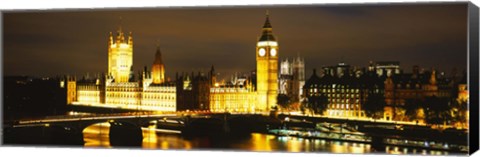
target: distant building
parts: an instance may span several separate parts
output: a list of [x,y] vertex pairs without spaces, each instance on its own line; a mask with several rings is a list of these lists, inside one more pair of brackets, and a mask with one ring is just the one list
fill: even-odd
[[315,70],[310,78],[306,82],[304,89],[306,100],[310,97],[322,95],[327,97],[328,101],[327,109],[324,115],[335,117],[366,117],[363,107],[362,106],[367,100],[369,94],[383,94],[383,83],[380,78],[372,72],[359,76],[352,74],[350,67],[344,63],[341,63],[336,66],[324,67],[326,73],[321,77],[318,76]]
[[370,62],[369,70],[374,70],[371,68],[374,68],[377,74],[377,75],[382,76],[387,75],[385,76],[390,76],[394,74],[400,74],[401,72],[400,67],[400,63],[397,61],[380,61],[373,63],[374,62]]
[[281,62],[281,66],[279,80],[279,94],[284,94],[288,96],[293,102],[300,102],[301,98],[303,94],[303,87],[305,84],[305,63],[303,58],[297,57],[290,61],[287,59]]
[[458,81],[457,86],[458,86],[457,101],[461,101],[468,102],[469,98],[469,91],[467,81],[467,74],[465,73],[461,79],[462,80]]
[[334,66],[324,66],[323,69],[323,75],[328,75],[334,77],[339,77],[339,78],[347,75],[351,75],[355,74],[353,67],[343,62],[341,62]]
[[452,95],[454,89],[452,80],[441,75],[437,74],[436,70],[428,71],[420,71],[418,66],[413,66],[413,73],[405,73],[395,74],[386,78],[385,81],[385,99],[388,109],[391,113],[385,113],[391,115],[393,119],[399,120],[404,115],[399,115],[394,113],[397,108],[405,105],[408,100],[423,100],[428,97],[432,97],[433,96],[441,98],[452,98],[456,95]]

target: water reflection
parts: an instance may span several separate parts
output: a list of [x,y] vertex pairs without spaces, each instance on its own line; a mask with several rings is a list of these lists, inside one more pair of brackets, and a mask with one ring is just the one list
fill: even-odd
[[420,148],[404,148],[396,146],[386,146],[385,151],[388,154],[413,154],[430,155],[449,155],[448,151],[434,150],[428,150]]
[[143,134],[143,139],[142,148],[153,149],[190,149],[193,147],[192,146],[191,142],[186,140],[182,139],[180,135],[174,134],[159,134],[154,126],[150,126],[147,128],[142,128]]
[[111,148],[110,143],[109,135],[110,129],[110,124],[107,122],[103,123],[100,123],[94,124],[84,129],[82,133],[83,133],[84,141],[85,142],[84,146],[87,147],[102,147]]
[[[185,137],[177,133],[163,133],[156,129],[154,125],[147,128],[142,128],[143,137],[142,148],[149,149],[230,149],[237,150],[260,151],[273,151],[296,152],[321,152],[344,153],[373,153],[373,151],[370,144],[362,143],[336,141],[332,141],[320,139],[309,139],[297,137],[277,136],[267,134],[253,133],[249,136],[242,138],[219,138],[197,137]],[[110,148],[109,133],[110,123],[99,123],[88,127],[83,131],[85,143],[85,147],[105,147]],[[412,154],[435,155],[448,155],[448,152],[444,151],[406,148],[394,146],[385,146],[385,153],[392,154]]]

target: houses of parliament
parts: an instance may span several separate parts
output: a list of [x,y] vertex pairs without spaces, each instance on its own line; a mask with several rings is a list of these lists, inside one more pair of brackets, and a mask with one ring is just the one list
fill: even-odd
[[108,108],[136,110],[169,112],[191,110],[206,110],[214,112],[259,112],[268,111],[277,104],[277,96],[279,92],[278,75],[279,45],[273,32],[268,13],[267,13],[261,36],[258,40],[255,53],[257,64],[256,71],[252,71],[249,75],[237,76],[231,81],[217,81],[217,74],[213,65],[208,73],[177,73],[174,81],[166,80],[165,75],[166,68],[162,60],[162,53],[158,45],[150,70],[145,66],[141,73],[134,75],[133,70],[133,37],[131,31],[127,36],[120,27],[114,36],[110,31],[108,43],[108,72],[92,79],[79,79],[70,76],[65,79],[67,91],[67,104]]

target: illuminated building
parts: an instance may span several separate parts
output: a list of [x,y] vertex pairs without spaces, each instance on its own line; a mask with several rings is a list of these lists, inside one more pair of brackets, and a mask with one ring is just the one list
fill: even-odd
[[407,74],[409,73],[403,74],[394,75],[391,77],[387,77],[385,81],[385,93],[386,101],[387,105],[405,105],[405,100],[410,99],[422,99],[429,96],[444,97],[451,97],[451,91],[452,89],[449,84],[451,80],[445,79],[439,79],[437,75],[435,70],[421,73],[414,67],[413,73]]
[[434,96],[440,98],[451,98],[452,96],[453,84],[452,80],[444,77],[443,74],[438,75],[436,70],[428,71],[420,71],[418,66],[413,66],[413,73],[407,73],[393,74],[392,76],[385,79],[385,101],[387,105],[388,110],[393,113],[387,113],[393,116],[393,119],[398,120],[403,120],[404,115],[395,114],[396,109],[402,106],[404,106],[407,100],[423,100],[427,97],[431,97]]
[[[132,33],[129,33],[128,40],[125,40],[124,34],[120,27],[115,39],[110,32],[108,47],[108,71],[105,77],[99,76],[94,79],[87,79],[67,81],[68,96],[69,104],[138,110],[168,111],[187,110],[200,110],[250,112],[267,111],[276,105],[278,90],[278,61],[279,49],[277,41],[272,32],[268,14],[262,30],[262,34],[256,45],[256,55],[257,67],[255,72],[247,79],[241,78],[230,84],[218,84],[213,66],[207,75],[200,72],[196,75],[183,73],[180,77],[177,73],[175,82],[170,82],[165,79],[165,69],[160,50],[158,46],[150,73],[145,66],[140,79],[136,80],[133,74],[133,40]],[[292,83],[291,93],[294,98],[298,100],[302,92],[301,88],[304,83],[304,63],[302,58],[295,58],[292,65]]]
[[158,84],[165,82],[165,70],[164,65],[163,63],[161,54],[160,49],[161,48],[157,47],[157,51],[155,55],[155,59],[153,64],[152,67],[152,71],[153,83]]
[[324,115],[335,117],[364,117],[365,115],[362,109],[362,105],[365,101],[366,93],[368,92],[362,85],[361,79],[357,77],[349,75],[340,75],[343,77],[336,77],[331,75],[327,73],[320,77],[317,75],[315,69],[313,74],[306,82],[304,89],[305,96],[307,101],[311,97],[322,95],[327,97],[328,101],[327,108]]
[[[467,82],[467,75],[465,72],[462,78],[458,83],[458,92],[457,99],[456,101],[461,105],[466,105],[464,106],[465,108],[468,104],[469,100],[469,92]],[[469,111],[467,108],[467,110],[463,112],[459,110],[458,109],[454,116],[466,115],[465,116],[465,121],[461,122],[463,121],[456,122],[456,125],[459,126],[463,126],[467,128],[468,128],[469,123]]]
[[275,37],[272,32],[272,27],[269,20],[269,16],[267,11],[267,16],[262,31],[262,35],[259,39],[257,43],[256,48],[257,74],[256,72],[257,77],[256,82],[258,98],[258,104],[259,108],[263,108],[264,110],[268,110],[272,107],[276,105],[278,90],[278,64],[279,46],[277,41]]
[[372,70],[364,71],[356,70],[349,65],[342,62],[334,66],[323,67],[324,71],[321,77],[317,75],[315,70],[311,77],[305,82],[304,90],[306,101],[310,98],[317,96],[324,96],[328,99],[328,104],[324,115],[335,117],[366,117],[363,107],[370,95],[384,94],[384,78],[377,75],[373,69]]
[[77,98],[76,93],[77,92],[76,87],[76,78],[72,77],[68,77],[66,78],[67,84],[67,104],[70,104],[78,100],[75,99]]
[[459,101],[468,102],[469,98],[469,94],[467,82],[467,78],[466,80],[467,75],[465,73],[463,77],[459,82],[458,85],[458,92],[457,101]]
[[292,87],[292,83],[291,83],[293,79],[293,72],[291,64],[287,58],[286,60],[282,61],[281,60],[280,67],[279,86],[279,94],[282,94],[289,95],[291,91]]
[[213,112],[247,112],[264,111],[264,108],[256,105],[258,101],[257,98],[257,92],[255,92],[252,83],[246,79],[240,79],[240,80],[233,82],[229,84],[221,84],[223,85],[218,84],[210,89],[210,110]]
[[67,80],[67,103],[74,105],[91,106],[109,108],[127,109],[134,110],[160,111],[175,112],[177,107],[176,103],[177,97],[175,83],[166,82],[164,75],[165,71],[159,48],[157,50],[152,68],[152,72],[147,71],[146,66],[139,80],[135,80],[132,72],[133,40],[131,32],[127,41],[125,41],[124,33],[119,29],[115,42],[111,32],[109,36],[108,53],[108,74],[105,76],[99,75],[93,79],[87,78],[76,81],[74,77]]
[[113,39],[112,32],[110,32],[108,46],[108,75],[116,81],[114,82],[129,82],[131,70],[133,62],[133,40],[132,33],[130,32],[127,40],[125,40],[125,36],[121,28],[121,26],[117,32],[116,40]]
[[305,66],[304,59],[300,57],[295,57],[290,63],[288,59],[287,59],[281,62],[280,68],[279,85],[279,94],[284,94],[288,96],[293,102],[299,102],[301,99],[302,94],[303,96],[303,87],[305,84]]

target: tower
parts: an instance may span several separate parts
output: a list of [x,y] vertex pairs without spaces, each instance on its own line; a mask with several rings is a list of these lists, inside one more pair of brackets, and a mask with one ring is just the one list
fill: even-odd
[[116,82],[128,82],[130,77],[130,72],[132,67],[133,61],[133,42],[132,33],[130,32],[127,40],[125,40],[124,32],[122,30],[120,26],[119,28],[114,42],[112,33],[111,31],[109,35],[108,52],[108,75],[113,78]]
[[67,79],[67,104],[72,104],[72,102],[76,102],[77,100],[77,92],[76,77],[74,77],[68,76]]
[[153,83],[155,84],[159,84],[165,82],[165,70],[164,65],[162,59],[161,52],[159,46],[157,46],[157,50],[155,55],[155,59],[153,64],[152,67]]
[[264,110],[269,110],[271,107],[276,106],[276,99],[278,91],[278,55],[279,49],[278,44],[275,37],[272,32],[272,27],[269,20],[269,16],[268,11],[266,15],[266,20],[262,29],[262,35],[259,39],[257,43],[256,50],[257,72],[257,82],[258,104],[257,109]]
[[280,65],[281,69],[280,67],[279,85],[279,94],[283,94],[288,95],[288,93],[287,91],[291,90],[289,85],[292,79],[292,68],[291,64],[288,60],[288,59],[283,60],[285,61],[281,61]]
[[297,56],[297,57],[293,59],[292,65],[293,83],[293,90],[292,94],[295,96],[294,101],[297,102],[301,99],[301,97],[303,94],[303,87],[305,84],[305,64],[304,59],[299,56]]
[[211,69],[209,73],[210,84],[213,88],[214,85],[215,87],[217,82],[216,77],[216,75],[213,64],[211,67]]

